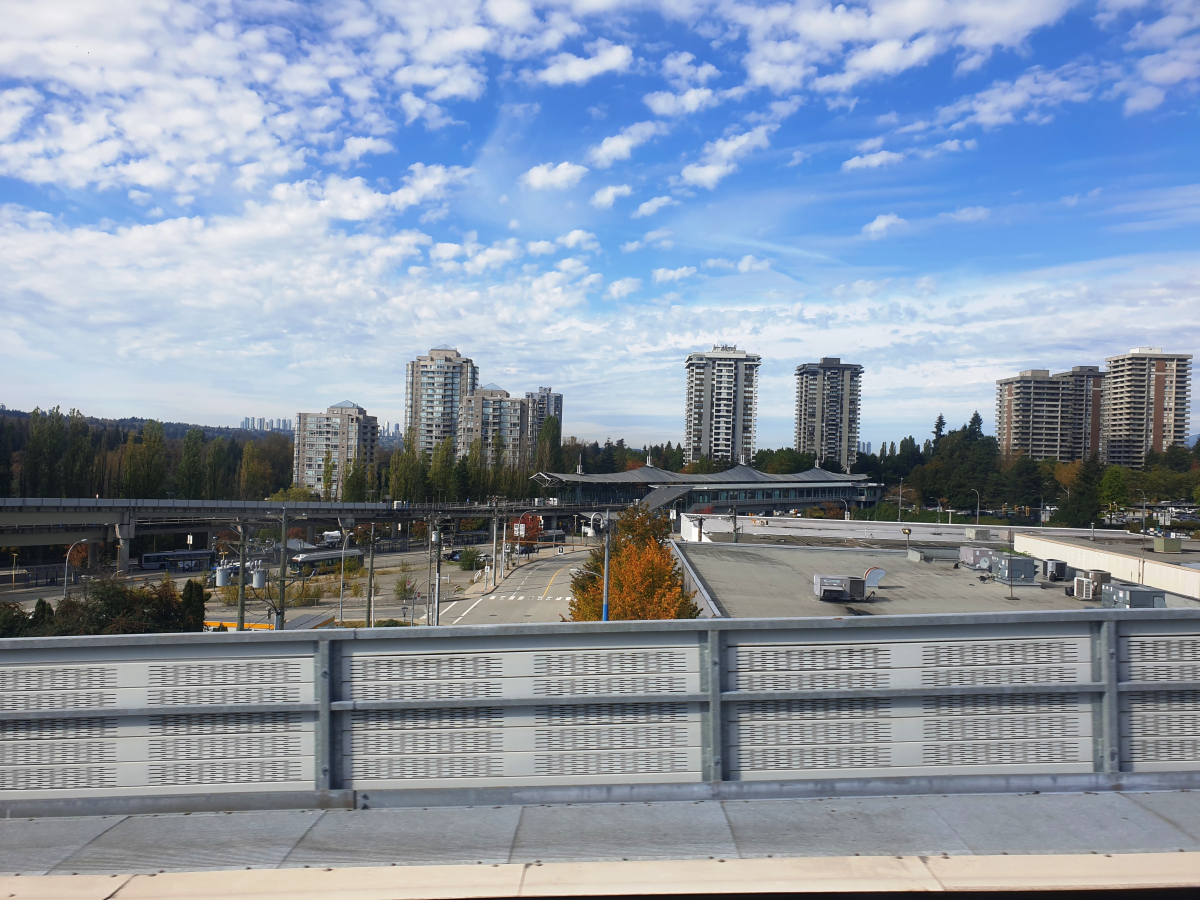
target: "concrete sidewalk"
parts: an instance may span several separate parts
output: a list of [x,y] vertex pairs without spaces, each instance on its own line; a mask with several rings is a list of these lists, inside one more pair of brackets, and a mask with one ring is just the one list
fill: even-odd
[[401,866],[495,866],[649,860],[721,860],[820,857],[947,857],[1200,852],[1200,792],[974,795],[454,808],[284,811],[0,820],[0,875],[117,875],[229,870]]

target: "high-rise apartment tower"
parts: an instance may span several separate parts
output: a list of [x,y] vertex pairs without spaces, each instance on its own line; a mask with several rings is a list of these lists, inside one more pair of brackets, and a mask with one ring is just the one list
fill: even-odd
[[530,430],[529,417],[531,402],[524,398],[514,398],[496,384],[487,384],[471,393],[464,401],[459,413],[456,453],[459,457],[467,456],[475,440],[480,440],[485,463],[489,464],[499,461],[514,467],[524,467],[531,462],[532,452],[529,437]]
[[471,359],[463,357],[455,348],[444,345],[432,349],[428,355],[419,357],[406,365],[405,432],[413,430],[417,451],[431,454],[436,446],[445,439],[457,440],[459,411],[467,396],[477,388],[478,370]]
[[329,453],[333,470],[330,499],[340,499],[344,472],[350,460],[359,460],[365,465],[373,465],[378,441],[378,425],[376,417],[367,415],[365,410],[352,401],[344,401],[327,408],[325,413],[297,413],[294,448],[293,483],[299,483],[319,493],[323,492],[325,455]]
[[802,364],[796,368],[796,396],[795,449],[799,452],[813,454],[819,463],[829,459],[835,459],[847,473],[857,460],[860,416],[861,376],[863,369],[860,365],[844,363],[838,358],[823,358],[817,363]]
[[755,452],[757,399],[757,371],[761,363],[761,356],[741,351],[731,345],[714,345],[712,351],[692,353],[686,359],[687,383],[685,419],[684,462],[691,463],[701,456],[749,464]]
[[1107,371],[1103,384],[1100,437],[1100,456],[1106,463],[1139,468],[1143,467],[1148,452],[1162,452],[1176,444],[1186,444],[1190,409],[1190,354],[1164,354],[1160,348],[1134,348],[1125,354],[1106,359]]
[[1099,451],[1101,395],[1104,375],[1097,366],[1075,366],[1070,371],[1052,375],[1045,369],[1024,370],[1017,376],[997,381],[996,425],[999,448],[1003,454],[1022,452],[1035,459],[1056,459],[1067,462],[1085,458]]
[[563,413],[563,395],[552,391],[552,387],[539,387],[537,392],[526,392],[525,397],[528,404],[528,427],[532,445],[536,446],[536,442],[541,429],[546,419],[552,416],[557,418],[561,430]]

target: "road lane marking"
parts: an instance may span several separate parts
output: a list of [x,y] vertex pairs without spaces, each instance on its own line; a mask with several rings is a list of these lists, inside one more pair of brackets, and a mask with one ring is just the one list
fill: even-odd
[[571,566],[567,565],[557,570],[552,576],[546,587],[541,599],[544,599],[558,574]]
[[454,624],[457,624],[477,606],[484,598],[482,596],[474,602],[466,611],[455,620]]

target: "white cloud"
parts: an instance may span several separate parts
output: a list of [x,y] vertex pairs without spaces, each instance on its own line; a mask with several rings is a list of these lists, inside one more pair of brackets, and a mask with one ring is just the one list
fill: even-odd
[[406,124],[410,125],[418,119],[423,119],[428,130],[437,130],[455,121],[439,105],[416,95],[410,91],[405,91],[400,98],[400,104],[405,113]]
[[629,185],[610,185],[596,191],[593,195],[590,201],[591,205],[599,209],[608,209],[613,206],[617,198],[628,196],[633,192]]
[[720,102],[714,92],[708,88],[691,88],[679,94],[668,92],[655,92],[645,95],[644,102],[657,116],[676,117],[690,114],[716,105]]
[[539,241],[534,241],[526,243],[526,251],[531,255],[535,256],[552,254],[556,252],[557,248],[555,243],[544,240]]
[[380,138],[372,137],[353,136],[346,139],[340,151],[327,153],[324,157],[326,161],[345,165],[356,161],[365,155],[393,152],[394,148],[391,143]]
[[798,165],[810,158],[810,154],[801,150],[794,150],[791,158],[786,165],[789,167],[793,167]]
[[872,239],[878,239],[884,237],[890,229],[907,224],[906,220],[894,214],[880,214],[871,222],[863,226],[862,233]]
[[885,150],[853,157],[843,162],[841,167],[842,171],[852,171],[858,169],[876,168],[898,162],[904,158],[904,154]]
[[632,218],[640,218],[649,216],[668,206],[679,205],[680,202],[669,196],[659,196],[646,201],[639,205],[636,211],[632,214]]
[[610,298],[618,301],[641,288],[642,284],[641,280],[637,278],[627,277],[615,281],[610,284],[607,293]]
[[709,258],[704,261],[702,265],[706,268],[735,269],[736,263],[724,258]]
[[960,222],[977,222],[986,219],[990,214],[990,209],[982,206],[969,207],[961,208],[953,212],[942,213],[941,216],[947,218]]
[[520,177],[521,183],[532,189],[565,189],[576,185],[588,171],[587,167],[567,162],[562,162],[556,166],[552,163],[546,163],[533,167]]
[[645,121],[632,124],[621,130],[618,134],[603,139],[600,144],[590,148],[588,157],[598,168],[608,168],[617,160],[629,159],[633,149],[656,136],[664,134],[669,130],[665,123],[650,121]]
[[741,258],[737,264],[737,270],[741,273],[746,273],[766,270],[770,268],[770,262],[766,260],[760,260],[752,255],[746,255]]
[[678,282],[695,274],[697,270],[695,267],[681,267],[674,269],[658,268],[653,270],[652,274],[654,282],[658,284],[669,282]]
[[680,174],[684,182],[712,190],[723,178],[737,170],[735,161],[757,149],[763,149],[769,146],[769,135],[779,126],[771,124],[759,126],[745,133],[714,141],[706,144],[702,153],[701,163],[686,165]]
[[551,59],[546,68],[535,74],[536,80],[549,85],[582,84],[599,75],[609,72],[619,72],[628,69],[633,59],[632,49],[623,45],[616,45],[605,39],[601,39],[586,47],[593,55],[587,58],[581,58],[569,53],[561,53]]
[[580,248],[585,250],[598,251],[600,247],[595,235],[581,229],[575,229],[555,239],[556,243],[570,249]]
[[711,64],[706,62],[699,65],[692,64],[695,59],[693,54],[686,52],[676,52],[669,55],[663,59],[661,66],[665,78],[678,90],[682,91],[695,84],[704,85],[707,81],[720,75],[719,70]]
[[673,232],[669,229],[662,228],[649,231],[639,240],[631,241],[621,245],[622,252],[633,252],[648,246],[653,246],[659,249],[671,249],[674,245],[670,238]]

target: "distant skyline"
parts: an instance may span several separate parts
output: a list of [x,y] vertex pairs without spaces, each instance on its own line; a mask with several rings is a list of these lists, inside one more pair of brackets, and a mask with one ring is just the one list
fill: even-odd
[[[686,355],[725,342],[761,354],[758,446],[791,445],[795,365],[834,355],[863,366],[862,440],[925,439],[940,412],[954,428],[978,410],[992,433],[995,380],[1028,368],[1070,369],[1145,345],[1200,355],[1200,9],[1193,0],[823,1],[444,0],[436,4],[230,5],[128,0],[112,5],[11,4],[0,40],[0,400],[15,408],[74,406],[101,418],[135,415],[236,427],[249,409],[287,418],[351,398],[383,421],[403,421],[405,361],[447,342],[476,360],[483,378],[518,396],[548,384],[568,398],[564,435],[641,444],[682,438]],[[1190,432],[1200,431],[1195,395]]]

